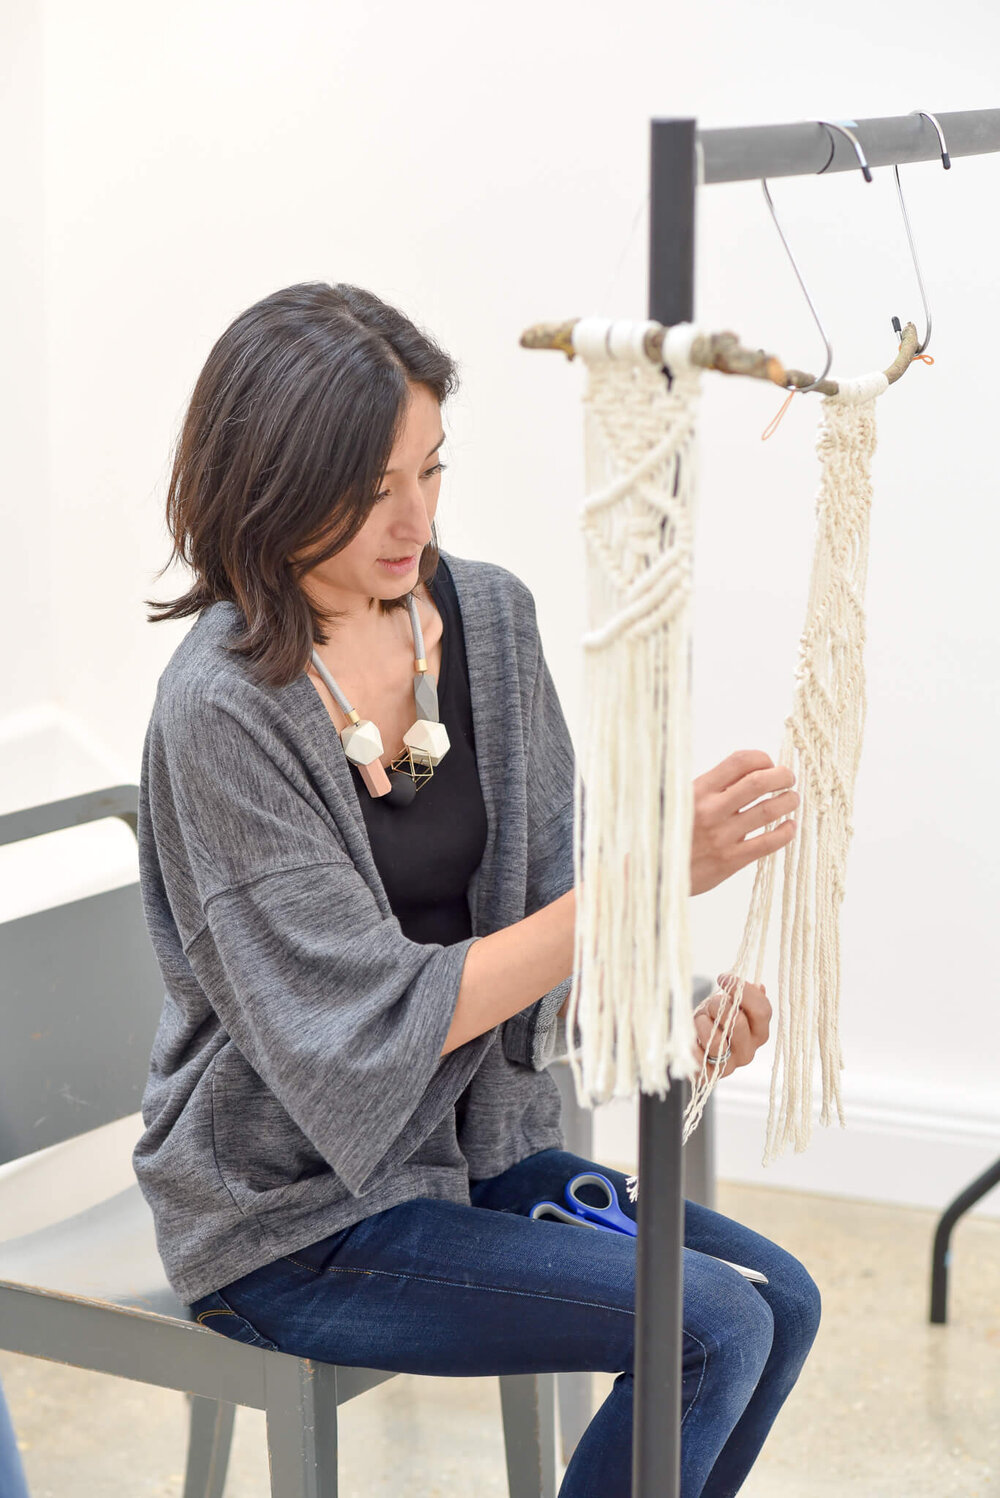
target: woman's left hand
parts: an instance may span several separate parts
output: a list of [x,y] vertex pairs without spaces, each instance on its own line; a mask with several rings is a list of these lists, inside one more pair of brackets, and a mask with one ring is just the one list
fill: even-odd
[[763,986],[745,982],[730,1042],[732,1052],[723,1066],[714,1066],[707,1061],[707,1047],[711,1044],[711,1054],[721,1054],[725,1048],[722,1038],[722,1027],[731,1008],[738,981],[734,974],[719,974],[719,984],[724,991],[714,993],[694,1010],[694,1020],[697,1039],[696,1060],[703,1069],[726,1076],[738,1068],[749,1064],[758,1049],[767,1041],[772,1010]]

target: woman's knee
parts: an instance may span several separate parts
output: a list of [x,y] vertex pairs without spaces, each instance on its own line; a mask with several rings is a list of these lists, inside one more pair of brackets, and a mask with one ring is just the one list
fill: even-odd
[[769,1357],[774,1339],[774,1320],[770,1306],[754,1285],[733,1269],[718,1261],[710,1261],[708,1265],[698,1265],[695,1272],[687,1271],[685,1286],[685,1332],[701,1347],[708,1365],[713,1365],[728,1378],[753,1386]]
[[766,1292],[774,1316],[776,1336],[791,1347],[799,1348],[803,1358],[812,1345],[820,1325],[822,1306],[819,1288],[801,1262],[786,1252],[782,1254],[780,1268],[770,1270],[770,1282]]
[[728,1331],[728,1340],[734,1353],[738,1356],[741,1370],[748,1380],[755,1385],[770,1355],[774,1338],[774,1321],[771,1309],[755,1287],[741,1276],[733,1296],[734,1315],[732,1324]]

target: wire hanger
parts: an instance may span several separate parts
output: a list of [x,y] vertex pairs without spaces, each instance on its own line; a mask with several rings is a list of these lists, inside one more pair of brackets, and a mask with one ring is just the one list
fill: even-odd
[[825,346],[826,360],[822,373],[808,385],[796,386],[790,383],[785,386],[790,389],[805,391],[814,389],[825,379],[831,368],[833,357],[832,345],[824,328],[788,241],[780,225],[766,178],[761,178],[761,186],[774,223],[780,237]]
[[[923,355],[929,344],[932,327],[932,319],[914,240],[901,186],[898,164],[893,164],[896,188],[923,306],[926,329],[924,339],[918,346],[915,357]],[[943,130],[935,116],[928,112],[917,110],[910,113],[929,120],[937,133],[941,151],[942,168],[949,171],[951,163]],[[898,335],[902,332],[899,317],[893,316],[892,324]]]
[[[836,121],[821,120],[816,121],[827,130],[834,129],[838,131],[848,139],[854,150],[866,182],[872,183],[872,174],[861,143],[850,126],[857,128],[857,122],[852,120],[840,122]],[[825,172],[833,159],[834,149],[834,144],[831,140],[831,154],[824,166],[818,174]]]
[[[817,388],[828,375],[833,359],[832,346],[823,326],[787,239],[781,227],[766,179],[761,177],[761,186],[774,223],[807,301],[826,349],[826,362],[822,373],[809,384],[801,386],[786,386],[806,392]],[[872,175],[861,143],[849,126],[853,121],[848,123],[820,120],[816,122],[828,130],[836,129],[846,136],[853,146],[866,181],[871,183]],[[831,154],[821,171],[825,171],[833,157],[833,143],[831,139]]]

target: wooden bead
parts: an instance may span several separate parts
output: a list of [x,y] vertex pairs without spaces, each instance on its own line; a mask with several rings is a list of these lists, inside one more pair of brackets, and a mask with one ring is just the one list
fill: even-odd
[[427,673],[414,676],[414,696],[419,718],[433,721],[437,721],[439,714],[439,707],[436,680],[432,675]]
[[444,724],[420,718],[416,721],[403,737],[403,741],[411,751],[415,759],[434,766],[446,755],[450,747],[450,740]]
[[359,766],[359,771],[370,793],[377,798],[388,794],[392,787],[385,769],[377,757],[371,763]]
[[385,753],[380,731],[372,720],[361,720],[356,724],[348,724],[340,733],[347,758],[360,767],[368,765]]

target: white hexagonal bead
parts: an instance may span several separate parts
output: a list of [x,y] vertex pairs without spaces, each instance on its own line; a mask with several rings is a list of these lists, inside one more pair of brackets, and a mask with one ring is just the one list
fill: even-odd
[[383,742],[377,725],[372,720],[361,720],[356,724],[348,724],[341,732],[341,738],[348,759],[358,765],[367,765],[381,756],[384,751]]
[[450,749],[450,741],[444,724],[419,718],[403,736],[404,743],[411,749],[414,758],[433,766],[439,763]]

